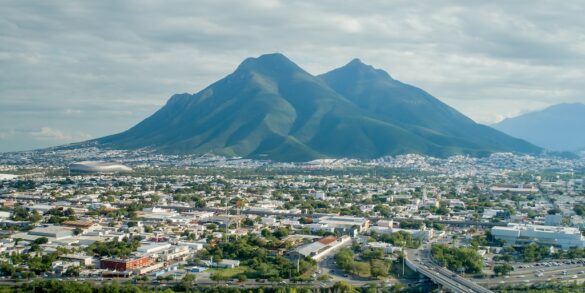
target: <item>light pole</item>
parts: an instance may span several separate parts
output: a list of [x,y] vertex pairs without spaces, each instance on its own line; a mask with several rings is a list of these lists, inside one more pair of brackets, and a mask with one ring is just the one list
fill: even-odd
[[404,279],[405,271],[405,260],[404,245],[402,248],[402,261],[403,259],[402,266],[402,275]]

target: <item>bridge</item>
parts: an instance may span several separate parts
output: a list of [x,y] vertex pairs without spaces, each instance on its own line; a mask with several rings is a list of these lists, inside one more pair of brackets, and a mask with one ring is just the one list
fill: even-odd
[[420,252],[420,257],[415,261],[409,259],[409,254],[417,253],[409,250],[405,255],[405,262],[408,267],[430,279],[433,282],[452,292],[459,293],[492,293],[494,292],[481,286],[468,279],[462,277],[453,272],[434,263],[431,259],[430,250],[425,249]]

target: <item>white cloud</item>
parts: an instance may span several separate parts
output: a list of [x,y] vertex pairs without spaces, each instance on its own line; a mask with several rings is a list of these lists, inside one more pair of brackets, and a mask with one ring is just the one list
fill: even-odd
[[30,136],[35,139],[40,140],[62,141],[65,142],[77,141],[91,139],[91,135],[83,133],[71,134],[65,133],[60,130],[48,127],[43,127],[37,131],[30,132]]
[[[174,93],[195,92],[230,73],[244,58],[277,51],[283,53],[313,74],[318,74],[344,64],[355,57],[387,71],[395,78],[420,87],[480,122],[492,122],[514,114],[562,102],[585,102],[585,84],[583,80],[585,64],[585,20],[581,1],[531,1],[529,5],[512,1],[358,1],[280,1],[274,0],[238,1],[116,1],[63,2],[37,1],[3,3],[0,26],[0,125],[11,125],[16,121],[40,134],[49,123],[65,137],[77,138],[81,132],[97,137],[127,129],[154,111]],[[29,137],[31,148],[39,141]]]

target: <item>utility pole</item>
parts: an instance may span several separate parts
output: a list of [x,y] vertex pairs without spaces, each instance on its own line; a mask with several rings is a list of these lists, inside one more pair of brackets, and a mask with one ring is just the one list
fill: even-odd
[[402,275],[404,278],[405,272],[405,256],[406,258],[404,251],[404,245],[402,248],[402,256],[403,260],[402,265]]

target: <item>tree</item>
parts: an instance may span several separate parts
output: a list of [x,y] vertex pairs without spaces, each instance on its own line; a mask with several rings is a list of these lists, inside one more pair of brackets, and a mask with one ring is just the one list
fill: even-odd
[[36,244],[39,245],[48,243],[48,238],[46,237],[42,237],[35,239],[32,243],[32,244]]
[[83,231],[81,228],[77,227],[73,230],[73,234],[76,235],[78,235],[84,232]]
[[334,292],[353,293],[358,291],[349,283],[345,281],[341,281],[336,283],[333,285],[332,290]]
[[278,239],[282,239],[287,236],[289,235],[289,231],[287,228],[283,227],[280,227],[276,229],[276,230],[273,234],[273,236],[277,237]]
[[352,267],[352,265],[354,261],[354,256],[353,252],[349,249],[345,248],[342,248],[335,256],[335,260],[337,265],[341,268],[346,271],[350,271]]
[[80,273],[80,268],[76,266],[71,266],[67,268],[67,269],[63,274],[63,276],[70,277],[79,277]]
[[218,284],[221,281],[227,281],[228,279],[228,277],[226,275],[219,273],[216,272],[216,273],[211,274],[210,279],[217,282]]
[[323,274],[319,276],[318,279],[320,281],[327,281],[331,279],[332,278],[331,275],[327,274]]
[[435,261],[441,265],[455,271],[462,270],[469,273],[480,273],[483,267],[483,263],[482,259],[474,248],[457,247],[457,248],[447,246],[443,244],[433,244],[431,248],[431,253]]
[[179,290],[177,291],[188,291],[192,289],[196,280],[196,275],[188,273],[181,279],[181,280],[179,284],[178,283]]
[[371,276],[374,277],[384,277],[388,276],[389,268],[390,268],[389,263],[383,260],[378,259],[374,259],[370,261]]
[[499,264],[494,266],[493,270],[496,275],[507,275],[514,270],[513,266],[510,265],[510,264],[504,263],[506,264]]
[[371,273],[370,263],[366,262],[359,262],[355,261],[352,265],[351,270],[352,273],[358,276],[363,277],[369,277]]

